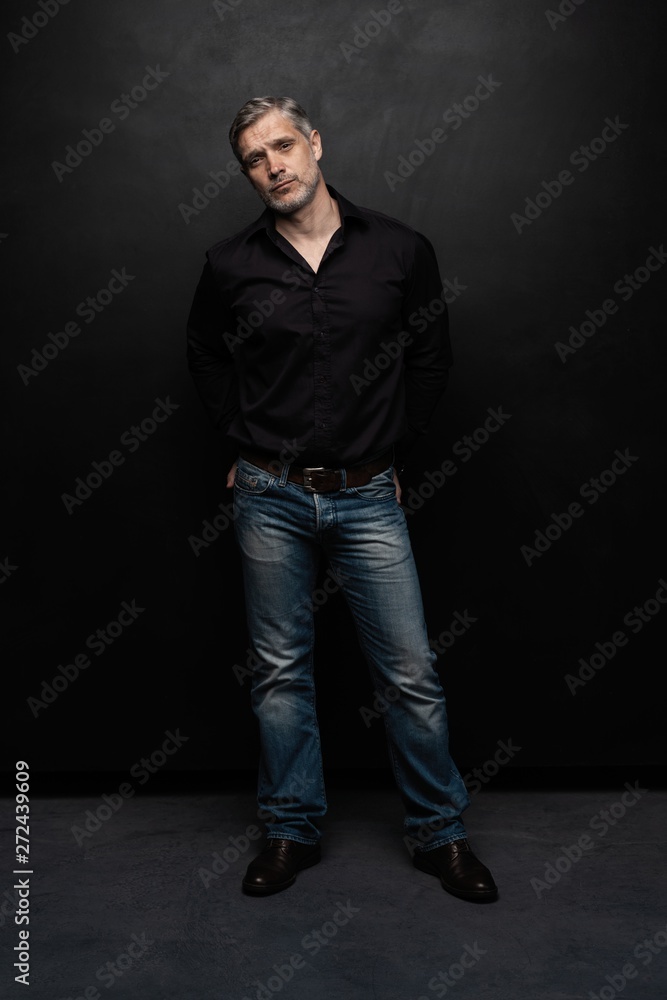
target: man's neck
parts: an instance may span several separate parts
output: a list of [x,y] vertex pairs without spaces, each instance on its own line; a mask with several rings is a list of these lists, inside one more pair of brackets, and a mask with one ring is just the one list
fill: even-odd
[[276,230],[290,242],[311,242],[315,243],[329,238],[341,226],[341,218],[337,201],[330,195],[325,183],[322,179],[311,202],[295,212],[288,215],[274,214]]

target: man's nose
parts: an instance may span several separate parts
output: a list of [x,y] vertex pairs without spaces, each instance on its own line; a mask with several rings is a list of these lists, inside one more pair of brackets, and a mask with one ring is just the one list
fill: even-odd
[[283,160],[277,154],[267,156],[267,169],[270,176],[276,176],[285,170],[285,166]]

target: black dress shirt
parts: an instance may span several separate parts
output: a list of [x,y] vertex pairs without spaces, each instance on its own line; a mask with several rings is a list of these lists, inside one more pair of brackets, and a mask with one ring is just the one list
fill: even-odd
[[297,465],[339,467],[366,460],[393,446],[398,467],[402,465],[419,434],[423,434],[446,384],[451,358],[447,313],[436,257],[431,242],[410,227],[381,213],[355,206],[328,186],[340,209],[342,224],[332,237],[316,273],[275,227],[273,213],[267,209],[255,223],[210,248],[188,320],[188,363],[197,388],[213,424],[238,450],[246,447]]

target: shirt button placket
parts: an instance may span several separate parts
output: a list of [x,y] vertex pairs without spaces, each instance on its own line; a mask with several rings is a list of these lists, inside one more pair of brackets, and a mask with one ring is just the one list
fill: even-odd
[[331,405],[330,382],[331,371],[330,358],[330,344],[325,306],[320,283],[316,279],[311,290],[311,297],[314,328],[313,366],[314,388],[314,444],[318,449],[327,450],[330,445],[330,411]]

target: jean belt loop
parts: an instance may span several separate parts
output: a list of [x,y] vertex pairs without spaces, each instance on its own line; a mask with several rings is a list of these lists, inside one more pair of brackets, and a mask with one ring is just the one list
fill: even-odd
[[288,474],[289,476],[290,464],[283,464],[281,474],[278,481],[278,485],[281,487],[285,487],[287,482]]
[[341,473],[341,482],[340,491],[343,491],[347,489],[346,483],[346,470],[343,466],[340,471]]

